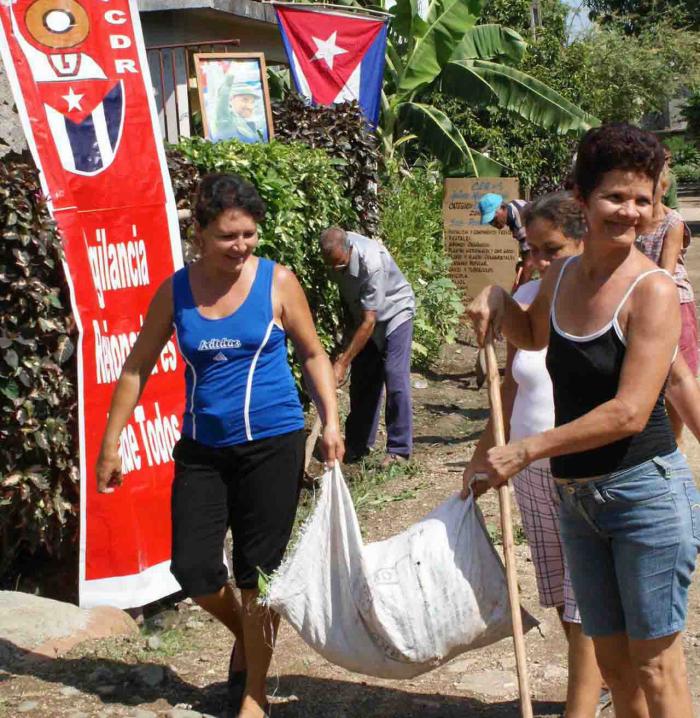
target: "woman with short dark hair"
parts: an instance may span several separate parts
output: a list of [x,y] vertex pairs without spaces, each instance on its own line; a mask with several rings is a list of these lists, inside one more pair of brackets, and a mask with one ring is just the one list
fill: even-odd
[[[319,341],[305,295],[292,271],[253,253],[258,242],[258,223],[265,217],[265,206],[253,185],[235,175],[215,174],[202,178],[194,214],[199,258],[167,279],[156,292],[140,334],[124,366],[113,397],[97,468],[98,491],[109,492],[121,483],[121,463],[117,448],[119,439],[161,351],[174,329],[185,365],[186,393],[181,438],[174,450],[175,472],[172,495],[172,571],[185,592],[232,631],[236,638],[229,666],[229,695],[235,716],[250,718],[266,715],[265,681],[279,619],[258,604],[258,574],[270,574],[279,566],[292,530],[304,463],[304,416],[287,358],[286,339],[291,338],[324,426],[321,441],[325,461],[342,460],[344,449],[340,433],[333,369]],[[242,608],[238,605],[222,559],[225,534],[230,526],[233,539],[233,574],[242,596]]]
[[693,709],[685,671],[681,632],[685,626],[688,590],[700,542],[700,497],[684,457],[678,452],[664,404],[664,387],[678,343],[681,323],[677,291],[673,279],[634,247],[638,226],[651,217],[655,188],[664,163],[663,150],[655,136],[630,125],[612,123],[589,131],[580,143],[574,175],[575,189],[588,225],[581,256],[553,262],[533,303],[525,311],[502,288],[488,287],[468,309],[481,341],[492,323],[517,347],[531,351],[548,346],[547,367],[553,383],[556,428],[490,450],[485,463],[491,484],[501,484],[537,459],[549,457],[561,502],[560,521],[562,538],[585,634],[592,636],[603,679],[611,687],[617,718],[692,718]]

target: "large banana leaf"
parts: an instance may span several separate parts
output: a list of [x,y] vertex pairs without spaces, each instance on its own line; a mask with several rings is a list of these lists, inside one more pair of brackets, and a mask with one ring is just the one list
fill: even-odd
[[583,131],[599,124],[598,119],[582,110],[547,85],[521,71],[506,65],[480,60],[464,60],[447,64],[442,74],[442,91],[473,103],[482,104],[494,103],[507,110],[515,112],[532,123],[542,127],[556,129],[561,135],[570,131]]
[[451,61],[472,60],[493,60],[510,61],[517,64],[521,61],[527,46],[526,42],[518,32],[509,28],[496,24],[485,24],[476,26],[467,31],[462,40],[455,49],[451,57]]
[[416,37],[420,37],[425,34],[429,26],[419,15],[418,0],[397,0],[396,4],[391,8],[392,18],[390,22],[391,31],[397,34],[407,43]]
[[399,86],[399,92],[406,100],[413,93],[426,87],[438,77],[466,32],[476,24],[480,4],[478,0],[448,0],[445,8],[429,26],[425,34],[417,40],[414,47],[405,64],[405,68]]
[[[460,0],[430,0],[425,19],[428,25],[432,25],[438,18],[442,14],[453,4]],[[479,15],[481,12],[483,0],[475,0],[475,2],[471,3],[473,13]]]
[[481,176],[500,176],[505,168],[501,164],[470,148],[459,131],[452,123],[445,113],[432,106],[415,102],[403,102],[396,109],[403,123],[416,133],[422,144],[430,149],[447,169],[461,169],[466,175]]

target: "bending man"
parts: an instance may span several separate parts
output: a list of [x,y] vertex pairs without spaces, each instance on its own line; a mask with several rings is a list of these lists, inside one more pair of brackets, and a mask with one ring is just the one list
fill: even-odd
[[410,377],[410,364],[415,298],[412,289],[388,251],[380,242],[337,227],[331,227],[322,233],[320,243],[324,260],[354,321],[354,332],[347,346],[333,364],[338,385],[342,384],[351,366],[350,413],[346,422],[347,461],[357,460],[368,453],[375,442],[381,408],[382,388],[386,386],[385,418],[387,433],[387,454],[383,463],[409,458],[412,450],[412,411]]

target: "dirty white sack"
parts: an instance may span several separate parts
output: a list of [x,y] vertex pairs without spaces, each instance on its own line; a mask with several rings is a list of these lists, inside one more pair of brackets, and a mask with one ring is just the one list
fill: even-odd
[[[482,518],[473,498],[463,501],[456,494],[402,533],[384,541],[364,545],[352,500],[337,464],[323,476],[320,496],[295,548],[272,578],[265,603],[284,616],[310,646],[331,662],[355,672],[386,678],[411,678],[432,669],[463,652],[490,644],[512,634],[505,572],[486,532]],[[529,629],[537,623],[525,613],[524,624]]]

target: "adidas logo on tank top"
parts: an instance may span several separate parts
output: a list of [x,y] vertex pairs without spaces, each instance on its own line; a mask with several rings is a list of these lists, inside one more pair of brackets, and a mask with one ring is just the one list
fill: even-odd
[[220,362],[227,362],[228,360],[226,356],[221,352],[219,352],[213,357],[213,361]]

